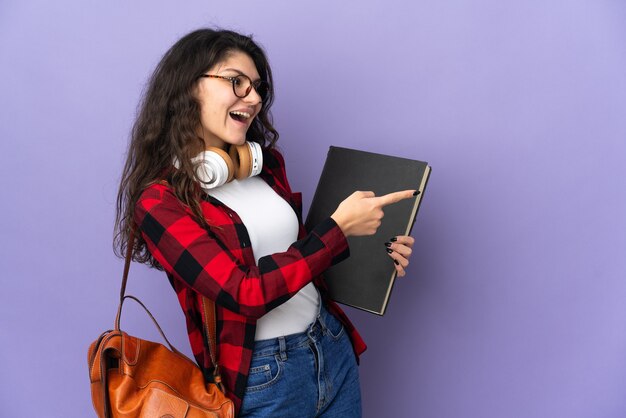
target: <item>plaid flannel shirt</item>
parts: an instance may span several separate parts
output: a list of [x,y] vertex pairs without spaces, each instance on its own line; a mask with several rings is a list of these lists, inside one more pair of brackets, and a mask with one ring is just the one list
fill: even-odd
[[203,322],[201,294],[216,302],[217,361],[229,397],[233,400],[238,412],[245,392],[254,342],[257,319],[272,309],[285,302],[312,280],[318,288],[327,307],[344,325],[350,336],[357,359],[366,347],[362,339],[342,310],[328,298],[325,285],[320,275],[329,267],[350,256],[346,237],[330,217],[307,233],[302,222],[301,193],[292,193],[286,177],[283,157],[277,150],[264,150],[264,166],[260,177],[268,183],[274,191],[290,204],[298,216],[300,228],[298,239],[285,251],[260,258],[257,267],[246,228],[238,215],[218,200],[206,194],[200,205],[210,227],[206,230],[192,218],[191,211],[180,202],[167,184],[154,184],[145,189],[136,204],[135,219],[150,252],[164,269],[177,295],[185,316],[192,350],[207,379],[211,377],[212,367]]

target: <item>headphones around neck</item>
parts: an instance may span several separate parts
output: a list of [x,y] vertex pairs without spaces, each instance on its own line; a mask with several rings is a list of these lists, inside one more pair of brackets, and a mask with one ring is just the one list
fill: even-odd
[[242,145],[231,145],[228,153],[221,149],[216,147],[210,147],[191,160],[196,166],[196,174],[201,183],[201,187],[205,189],[211,189],[222,185],[235,179],[240,180],[258,175],[262,171],[263,161],[262,149],[259,143],[247,141]]

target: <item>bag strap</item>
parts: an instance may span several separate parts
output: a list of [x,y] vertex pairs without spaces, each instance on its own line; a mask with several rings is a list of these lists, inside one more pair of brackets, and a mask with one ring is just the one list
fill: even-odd
[[222,383],[221,376],[217,362],[214,354],[217,353],[216,334],[216,316],[215,305],[213,301],[203,296],[202,297],[202,303],[205,319],[205,329],[209,346],[209,351],[210,357],[213,367],[213,373],[212,377],[214,382],[224,394],[225,393],[225,389]]
[[137,298],[134,296],[125,294],[127,281],[132,257],[132,251],[134,246],[135,236],[135,228],[133,227],[130,232],[128,241],[123,275],[120,292],[120,301],[119,303],[115,321],[115,331],[121,331],[120,327],[121,315],[123,304],[126,299],[131,299],[138,303],[147,313],[157,328],[160,334],[167,343],[172,351],[184,356],[184,355],[173,346],[168,339],[157,321],[146,306]]
[[125,263],[123,273],[122,281],[120,291],[120,301],[116,317],[115,326],[115,330],[119,330],[119,326],[121,314],[122,305],[125,298],[125,294],[127,282],[130,266],[135,240],[135,227],[133,226],[130,231],[129,236],[125,258]]
[[[115,330],[120,332],[120,324],[122,307],[125,299],[132,299],[139,303],[146,311],[156,326],[159,332],[169,346],[172,351],[182,354],[170,343],[156,320],[144,304],[135,297],[130,295],[125,295],[127,283],[135,240],[136,227],[133,225],[130,230],[125,259],[122,281],[120,291],[120,299],[115,322]],[[202,297],[202,307],[204,312],[206,336],[209,348],[209,353],[213,368],[213,381],[224,394],[225,392],[215,354],[217,353],[216,334],[216,320],[215,305],[213,301],[203,296]]]

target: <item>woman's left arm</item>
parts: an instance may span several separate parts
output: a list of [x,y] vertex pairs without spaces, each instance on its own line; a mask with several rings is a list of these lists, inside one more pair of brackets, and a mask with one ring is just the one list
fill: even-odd
[[385,243],[387,250],[389,256],[393,259],[398,276],[402,278],[406,274],[405,270],[409,263],[409,259],[412,253],[412,249],[415,239],[410,236],[400,235],[392,238],[389,242]]

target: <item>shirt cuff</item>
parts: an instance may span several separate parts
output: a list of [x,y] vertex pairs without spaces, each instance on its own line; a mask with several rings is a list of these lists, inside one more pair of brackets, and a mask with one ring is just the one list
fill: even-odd
[[331,265],[334,265],[348,258],[350,254],[349,245],[346,237],[339,226],[337,224],[331,217],[329,217],[314,227],[312,231],[330,252],[332,257]]

